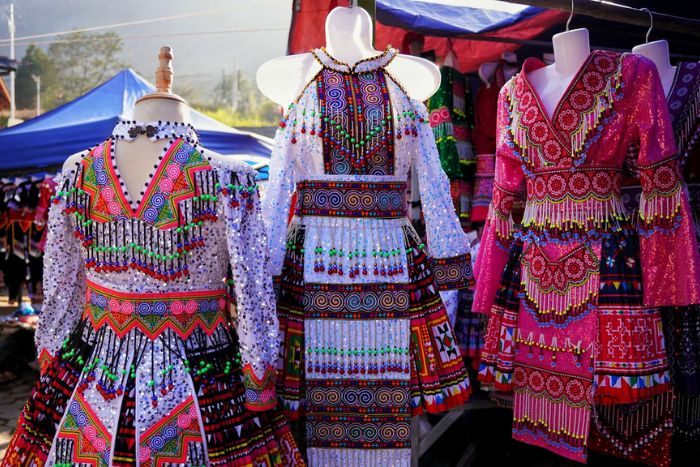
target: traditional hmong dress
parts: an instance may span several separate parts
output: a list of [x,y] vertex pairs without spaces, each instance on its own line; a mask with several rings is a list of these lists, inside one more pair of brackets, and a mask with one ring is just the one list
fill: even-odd
[[[266,236],[260,213],[255,173],[242,164],[209,162],[197,144],[195,131],[186,124],[121,122],[107,141],[90,150],[74,168],[63,170],[50,211],[45,263],[45,306],[36,338],[43,367],[41,377],[24,409],[2,466],[174,466],[288,465],[303,462],[283,416],[267,409],[275,408],[275,369],[278,333],[271,282],[266,276]],[[139,198],[127,193],[115,162],[115,147],[141,133],[164,143],[163,151]],[[232,325],[225,281],[230,267],[236,301],[237,327]]]
[[[677,448],[692,447],[692,443],[700,441],[700,312],[698,306],[662,308],[662,313],[666,342],[669,358],[675,398],[673,410],[673,431]],[[683,175],[688,187],[690,204],[694,217],[697,236],[700,232],[697,227],[700,216],[700,149],[697,144],[700,128],[700,64],[680,62],[677,66],[674,80],[667,96],[667,102],[680,158],[683,163]],[[634,179],[628,178],[623,189],[623,200],[628,211],[636,216],[642,189]],[[629,427],[634,425],[626,421],[634,412],[633,407],[619,406],[599,412],[608,419],[623,421]],[[600,448],[608,452],[619,453],[607,437],[603,437]],[[628,429],[626,434],[631,444],[646,433]],[[635,172],[635,161],[637,149],[633,144],[628,154],[630,158],[630,171]],[[634,458],[640,459],[647,454],[642,452]]]
[[[460,227],[449,194],[449,182],[441,168],[425,106],[410,99],[384,68],[398,53],[389,47],[383,54],[351,66],[335,61],[323,48],[313,52],[323,68],[294,103],[280,125],[273,150],[269,187],[263,205],[264,216],[269,223],[272,275],[282,275],[278,312],[283,337],[278,394],[290,419],[304,419],[308,462],[312,465],[407,465],[410,461],[410,416],[425,411],[436,412],[465,402],[470,391],[465,369],[439,292],[468,286],[472,281],[468,241]],[[406,217],[406,182],[410,166],[416,166],[427,229],[427,249]],[[297,200],[291,224],[287,223],[292,194],[296,190]]]
[[[608,429],[616,427],[593,418],[592,407],[647,401],[655,397],[654,410],[667,411],[672,401],[669,368],[659,307],[700,303],[699,259],[687,195],[680,172],[673,133],[659,78],[652,62],[637,55],[595,51],[588,57],[566,90],[550,119],[528,79],[529,72],[544,65],[536,59],[527,60],[522,71],[502,89],[499,103],[497,153],[494,199],[476,269],[478,280],[474,309],[491,314],[479,377],[499,389],[514,391],[513,438],[549,449],[574,460],[585,461],[591,425],[615,438],[621,451],[633,449]],[[638,230],[630,221],[621,200],[622,167],[631,144],[638,146],[636,161],[642,184]],[[636,417],[645,428],[645,435],[635,441],[646,446],[667,445],[669,417],[643,411]],[[511,215],[512,202],[523,180],[527,187],[527,200],[521,232],[514,236]],[[668,462],[667,453],[661,452],[650,462],[662,464]]]

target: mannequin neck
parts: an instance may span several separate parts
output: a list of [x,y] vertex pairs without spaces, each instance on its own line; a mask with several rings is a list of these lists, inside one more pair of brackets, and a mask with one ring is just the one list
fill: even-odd
[[161,97],[151,97],[137,101],[135,107],[133,116],[134,120],[142,122],[163,121],[191,123],[190,112],[190,108],[183,102],[179,100]]
[[633,53],[642,55],[653,61],[660,75],[663,76],[676,70],[671,64],[670,59],[669,46],[667,40],[660,40],[635,46],[632,50]]
[[555,70],[560,74],[566,76],[574,75],[579,70],[590,54],[590,47],[588,30],[584,28],[567,31],[554,35],[552,39],[555,60],[554,65]]
[[328,14],[325,25],[326,47],[328,53],[336,59],[351,65],[362,59],[370,57],[379,53],[372,45],[372,25],[371,18],[365,9],[359,7],[349,8],[337,7]]

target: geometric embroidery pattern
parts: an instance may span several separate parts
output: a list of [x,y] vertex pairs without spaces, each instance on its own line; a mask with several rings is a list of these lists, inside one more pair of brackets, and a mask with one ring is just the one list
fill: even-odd
[[440,325],[434,326],[432,330],[438,345],[439,354],[443,362],[448,362],[454,360],[460,356],[449,322],[447,322]]
[[71,465],[83,463],[93,466],[110,466],[110,459],[111,445],[109,432],[89,406],[87,402],[80,393],[76,392],[73,399],[70,403],[62,426],[58,434],[58,439],[73,440],[73,451],[71,455]]
[[200,329],[208,335],[212,334],[220,324],[226,324],[227,302],[225,296],[225,289],[206,291],[188,291],[179,293],[129,294],[111,290],[88,281],[84,317],[88,318],[96,330],[107,324],[121,339],[135,327],[152,340],[170,328],[184,339],[188,338],[195,329]]
[[188,461],[188,451],[187,447],[189,442],[201,443],[202,441],[197,408],[191,395],[160,421],[144,433],[140,438],[139,460],[142,467],[155,467],[168,466],[172,464],[182,464]]

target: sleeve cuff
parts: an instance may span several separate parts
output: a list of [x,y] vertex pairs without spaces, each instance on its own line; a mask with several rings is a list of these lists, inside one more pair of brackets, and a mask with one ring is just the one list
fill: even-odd
[[471,287],[475,284],[470,253],[447,258],[431,258],[431,265],[436,286],[439,291],[458,289]]
[[258,378],[250,364],[246,364],[242,370],[245,393],[245,405],[247,409],[254,411],[264,411],[272,409],[276,406],[276,371],[272,366],[268,366],[262,378]]
[[54,357],[46,348],[41,348],[38,355],[38,360],[40,368],[40,373],[43,375],[47,370],[53,361]]

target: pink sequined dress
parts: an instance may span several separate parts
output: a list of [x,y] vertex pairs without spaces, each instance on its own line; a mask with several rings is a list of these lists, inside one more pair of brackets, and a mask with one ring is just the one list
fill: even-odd
[[[36,339],[42,365],[41,377],[22,412],[17,430],[3,459],[2,466],[156,466],[171,465],[208,466],[295,465],[304,464],[283,415],[276,412],[275,379],[278,328],[271,280],[265,275],[267,238],[261,217],[255,173],[244,164],[206,159],[191,126],[173,122],[120,122],[109,139],[86,153],[80,162],[62,172],[49,214],[45,261],[45,301]],[[140,134],[163,143],[163,152],[139,195],[127,192],[115,160],[115,148]],[[230,314],[229,289],[236,302],[237,319]]]
[[[271,245],[271,275],[282,275],[278,311],[283,338],[278,392],[288,418],[304,420],[308,463],[316,466],[410,465],[411,415],[424,411],[437,412],[465,402],[470,392],[467,375],[441,296],[472,284],[469,244],[461,228],[450,197],[449,182],[442,169],[424,104],[411,100],[385,68],[398,53],[390,48],[378,56],[351,66],[334,60],[323,48],[313,52],[323,68],[290,108],[276,135],[268,189],[262,206],[269,225]],[[407,218],[406,198],[408,170],[415,165],[427,229],[427,246],[422,242]],[[297,200],[291,224],[287,222],[294,190]]]
[[[494,197],[475,271],[478,280],[474,308],[490,317],[479,377],[486,383],[514,394],[513,438],[552,450],[573,460],[586,461],[589,437],[606,436],[622,453],[639,448],[648,454],[647,463],[668,464],[672,397],[669,365],[658,307],[700,303],[700,263],[687,194],[680,171],[675,140],[661,84],[652,62],[637,55],[595,51],[587,58],[549,118],[528,78],[529,72],[545,65],[530,58],[519,74],[506,84],[500,93]],[[595,419],[593,407],[637,402],[655,409],[640,412],[633,431],[644,435],[631,440]],[[642,185],[638,225],[632,224],[621,200],[622,167],[631,144],[639,147],[636,161]],[[515,230],[511,218],[512,203],[522,183],[527,186],[527,201],[521,230]]]

